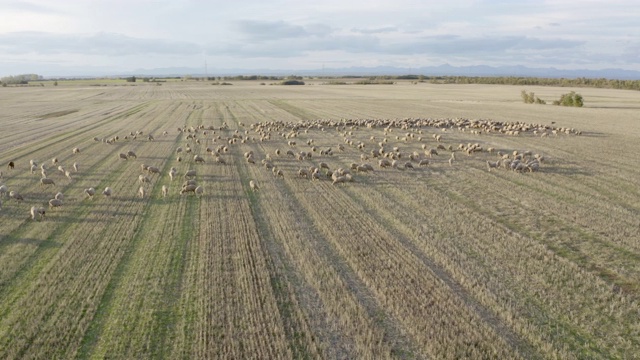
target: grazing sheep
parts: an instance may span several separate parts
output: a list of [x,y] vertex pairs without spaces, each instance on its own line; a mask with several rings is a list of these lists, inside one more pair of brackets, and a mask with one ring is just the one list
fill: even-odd
[[112,194],[112,189],[109,187],[105,187],[104,191],[101,193],[106,197],[110,197]]
[[338,176],[334,178],[332,184],[334,185],[340,183],[348,182],[352,181],[352,178],[350,174],[346,174],[342,176]]
[[182,157],[180,156],[179,156],[176,158],[177,162],[181,162],[182,161]]
[[488,171],[491,171],[492,168],[498,168],[500,165],[500,160],[494,162],[487,160],[486,163],[487,163]]
[[192,185],[197,186],[197,181],[194,179],[190,179],[186,181],[185,181],[182,186],[183,188],[187,186]]
[[429,156],[430,158],[434,155],[438,155],[438,153],[436,149],[432,148],[428,150],[425,150],[425,155]]
[[8,169],[14,169],[15,165],[13,161],[10,161],[7,166]]
[[202,197],[204,190],[202,186],[197,186],[194,191],[194,194],[199,197]]
[[163,198],[166,198],[168,194],[168,187],[165,185],[163,185],[162,188],[162,194]]
[[6,193],[7,195],[8,189],[6,185],[0,185],[0,196],[4,196]]
[[189,192],[193,192],[195,195],[195,191],[197,187],[196,185],[190,184],[191,185],[183,186],[183,187],[180,192],[180,194],[184,194]]
[[255,192],[255,191],[259,190],[259,188],[256,183],[252,180],[250,180],[249,185],[251,190]]
[[302,178],[303,177],[308,178],[309,176],[308,170],[306,169],[299,169],[298,172],[298,176]]
[[53,179],[47,178],[41,178],[40,181],[41,186],[48,185],[55,185],[55,181],[54,183]]
[[36,221],[36,217],[39,217],[40,219],[44,218],[45,214],[45,209],[41,207],[32,206],[30,210],[31,218]]
[[78,172],[79,171],[79,167],[77,163],[75,161],[72,166],[75,172]]
[[421,166],[428,166],[429,164],[429,160],[427,159],[424,159],[420,160],[418,165]]
[[74,147],[76,148],[73,148],[72,153],[74,154],[78,154],[80,153],[80,149],[78,147]]
[[250,157],[246,158],[247,163],[255,164],[255,161],[251,155]]
[[62,167],[61,165],[57,167],[57,170],[61,172],[63,175],[65,172],[65,171],[64,167]]
[[123,153],[119,153],[119,159],[127,160],[128,159],[127,155]]
[[91,188],[84,189],[84,193],[90,198],[94,198],[93,197],[95,194],[95,189],[93,187],[89,187]]
[[51,161],[53,165],[59,164],[58,163],[58,158],[56,157],[54,157]]
[[50,199],[48,203],[49,203],[49,207],[50,209],[56,207],[61,207],[63,204],[62,200],[57,199],[53,198],[55,199]]
[[194,155],[194,162],[199,163],[205,163],[205,161],[203,157],[199,155]]
[[128,159],[129,158],[136,158],[137,160],[137,156],[135,152],[130,150],[129,150],[126,155]]
[[70,171],[65,171],[65,176],[70,180],[72,180],[71,173]]
[[150,165],[142,164],[141,165],[141,169],[143,172],[148,170],[149,166]]
[[387,159],[380,159],[378,162],[379,167],[382,168],[390,167],[393,164]]
[[176,150],[176,153],[180,153],[184,150],[183,149],[182,147],[178,147]]
[[196,171],[197,170],[189,170],[185,173],[184,177],[187,178],[193,178],[197,176]]
[[146,176],[142,175],[139,175],[138,179],[141,184],[148,183],[150,183],[150,179]]
[[56,194],[54,198],[60,200],[64,200],[64,195],[60,192],[56,193]]
[[160,169],[156,167],[152,166],[149,166],[147,169],[148,172],[152,174],[158,174],[160,173]]
[[24,200],[24,199],[21,194],[20,194],[16,191],[10,191],[9,194],[9,198],[17,201],[21,201]]
[[173,181],[175,176],[176,172],[175,168],[172,168],[170,172],[169,171],[170,180]]
[[144,187],[142,186],[140,186],[138,192],[138,194],[140,198],[144,198],[146,194],[146,191]]
[[36,174],[35,173],[38,168],[36,165],[31,165],[31,168],[30,169],[32,174]]
[[405,162],[404,167],[406,169],[414,169],[414,167],[412,163],[410,162]]
[[224,164],[222,165],[226,164],[226,162],[222,157],[218,156],[215,157],[215,162],[219,164]]

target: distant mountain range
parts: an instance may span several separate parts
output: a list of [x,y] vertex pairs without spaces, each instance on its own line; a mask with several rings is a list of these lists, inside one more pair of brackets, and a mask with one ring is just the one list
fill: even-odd
[[[627,80],[640,80],[640,71],[618,69],[614,68],[595,70],[580,69],[570,70],[557,69],[552,67],[546,68],[534,68],[523,66],[504,66],[496,67],[483,65],[471,66],[454,66],[447,64],[415,68],[404,68],[384,66],[370,67],[329,68],[321,69],[296,70],[252,69],[208,69],[207,76],[259,75],[272,76],[285,76],[289,75],[308,76],[345,76],[349,75],[360,76],[399,75],[450,76],[484,76],[488,77],[503,76],[532,77],[559,78],[601,78]],[[117,75],[124,76],[183,76],[188,75],[200,77],[205,76],[204,69],[181,67],[166,68],[140,69]]]

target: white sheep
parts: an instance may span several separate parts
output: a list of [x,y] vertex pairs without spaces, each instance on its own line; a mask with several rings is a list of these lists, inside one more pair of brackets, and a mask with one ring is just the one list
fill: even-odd
[[128,159],[129,158],[136,158],[137,160],[137,156],[135,152],[131,150],[129,150],[126,155]]
[[183,187],[180,192],[180,194],[184,194],[188,192],[194,192],[194,194],[197,187],[198,186],[191,184],[184,186]]
[[168,187],[165,185],[163,185],[162,188],[162,194],[163,198],[166,198],[168,194]]
[[138,179],[141,184],[148,183],[150,183],[150,179],[146,176],[142,175],[139,175]]
[[119,153],[119,159],[128,160],[127,154],[123,153]]
[[55,185],[55,181],[54,183],[53,179],[47,178],[41,178],[40,180],[41,186],[48,185]]
[[64,195],[60,192],[56,193],[56,194],[54,198],[60,200],[64,200]]
[[249,185],[251,190],[255,192],[255,191],[259,190],[259,188],[257,184],[252,180],[250,180]]
[[194,155],[193,160],[194,158],[194,162],[199,163],[205,163],[205,161],[203,157],[199,155]]
[[79,167],[77,163],[75,162],[74,161],[72,168],[73,166],[74,171],[77,172],[79,171]]
[[24,200],[23,196],[16,191],[13,191],[13,190],[9,192],[9,198],[12,199],[17,200],[15,201],[20,201]]
[[49,203],[49,207],[50,209],[56,207],[61,207],[63,204],[62,200],[53,198],[55,199],[50,199],[48,203]]
[[203,197],[202,196],[204,192],[204,190],[202,186],[197,186],[194,191],[195,195],[199,197]]
[[35,173],[38,168],[36,165],[31,165],[31,168],[30,169],[32,174],[36,174]]
[[3,196],[7,194],[8,193],[8,189],[6,185],[0,185],[0,196]]
[[70,171],[65,171],[65,176],[70,180],[72,180],[71,173]]
[[152,174],[158,174],[160,173],[160,169],[156,167],[152,166],[149,166],[147,169],[148,172]]
[[80,149],[78,147],[74,147],[76,148],[73,148],[72,153],[74,154],[78,154],[80,153]]
[[36,217],[40,217],[40,219],[43,219],[45,215],[45,209],[41,207],[32,206],[30,210],[31,218],[36,221]]
[[175,168],[172,168],[169,172],[169,176],[171,181],[173,181],[176,174],[176,172]]
[[144,198],[146,194],[146,191],[144,187],[142,186],[140,186],[138,192],[138,194],[140,198]]
[[184,177],[187,178],[193,178],[197,176],[196,170],[189,170],[185,173]]
[[94,198],[93,197],[95,194],[95,189],[93,187],[89,187],[91,188],[84,189],[84,193],[90,198]]
[[101,193],[106,197],[110,197],[112,194],[112,189],[109,187],[105,187],[104,191]]

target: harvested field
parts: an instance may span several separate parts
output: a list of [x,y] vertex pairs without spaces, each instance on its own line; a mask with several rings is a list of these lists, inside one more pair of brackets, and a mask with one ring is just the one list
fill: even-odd
[[[522,104],[518,86],[410,84],[329,86],[312,81],[306,86],[264,86],[249,81],[219,88],[198,82],[173,82],[162,85],[29,87],[0,89],[0,162],[5,193],[0,195],[0,359],[43,358],[231,358],[426,359],[467,358],[534,359],[635,358],[640,352],[640,171],[636,154],[640,152],[640,92],[580,88],[585,108]],[[569,91],[564,88],[530,87],[539,97],[552,100]],[[31,219],[31,206],[45,208],[44,217]],[[61,206],[48,206],[58,191],[64,195]],[[10,199],[9,190],[21,193],[23,200]],[[42,182],[43,171],[54,184]],[[84,191],[95,188],[92,198]],[[101,193],[110,186],[110,197]]]

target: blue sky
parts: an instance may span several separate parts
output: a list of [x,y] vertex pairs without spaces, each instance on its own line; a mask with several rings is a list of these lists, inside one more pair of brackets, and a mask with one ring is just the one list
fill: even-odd
[[390,66],[413,68],[446,64],[457,66],[473,65],[545,67],[591,69],[617,68],[640,71],[640,0],[581,1],[569,0],[548,1],[466,0],[428,1],[332,0],[316,1],[292,0],[230,1],[180,0],[162,1],[140,0],[0,0],[0,76],[23,73],[36,73],[50,76],[70,74],[108,75],[144,69],[175,67],[204,68],[205,57],[210,74],[219,69],[272,69],[295,70],[327,68]]

